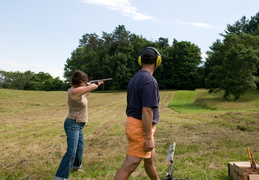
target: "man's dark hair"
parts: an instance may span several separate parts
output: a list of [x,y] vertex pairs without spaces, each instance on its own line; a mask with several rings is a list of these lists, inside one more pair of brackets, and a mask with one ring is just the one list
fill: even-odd
[[156,63],[156,61],[157,57],[153,57],[152,55],[146,55],[142,56],[141,60],[142,58],[142,63],[145,64],[152,64]]
[[156,63],[157,58],[159,54],[158,53],[155,48],[151,47],[148,47],[146,48],[142,51],[140,55],[141,55],[141,59],[143,64],[152,64]]

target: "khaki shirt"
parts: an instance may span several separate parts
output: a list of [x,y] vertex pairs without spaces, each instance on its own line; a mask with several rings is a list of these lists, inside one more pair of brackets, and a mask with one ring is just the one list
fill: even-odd
[[88,102],[87,98],[83,95],[80,99],[76,100],[73,100],[70,96],[70,88],[68,91],[68,105],[69,111],[68,118],[76,121],[77,122],[87,123],[88,121]]

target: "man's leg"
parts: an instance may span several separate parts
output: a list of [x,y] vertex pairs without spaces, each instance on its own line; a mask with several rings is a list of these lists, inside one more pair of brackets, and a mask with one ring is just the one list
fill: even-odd
[[126,158],[120,169],[118,170],[114,178],[114,180],[127,180],[129,176],[130,176],[132,172],[133,173],[140,163],[142,159],[141,158],[132,156],[126,155]]
[[154,162],[155,156],[155,150],[154,148],[151,152],[151,158],[145,159],[144,160],[144,164],[145,170],[147,174],[150,178],[152,180],[159,180],[159,176],[158,176]]

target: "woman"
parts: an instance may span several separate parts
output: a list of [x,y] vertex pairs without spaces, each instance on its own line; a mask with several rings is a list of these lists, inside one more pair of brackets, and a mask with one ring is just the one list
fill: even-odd
[[82,161],[82,157],[84,149],[84,139],[82,130],[86,122],[88,122],[88,104],[86,96],[92,91],[98,88],[103,82],[98,82],[98,84],[92,84],[88,83],[88,77],[83,71],[76,70],[72,78],[72,87],[68,89],[68,104],[69,112],[67,117],[64,123],[64,128],[66,133],[67,139],[67,151],[63,157],[60,164],[55,176],[54,180],[65,180],[69,177],[70,171],[81,171]]

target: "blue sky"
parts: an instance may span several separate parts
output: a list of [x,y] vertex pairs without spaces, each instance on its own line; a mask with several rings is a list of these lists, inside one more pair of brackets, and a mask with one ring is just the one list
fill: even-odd
[[259,1],[257,0],[195,0],[107,0],[0,0],[0,69],[6,71],[22,71],[30,70],[36,73],[43,72],[49,73],[54,77],[58,77],[63,78],[64,66],[66,59],[70,57],[72,51],[76,49],[82,36],[87,33],[95,33],[101,37],[103,32],[112,33],[117,25],[124,25],[129,32],[140,35],[149,40],[156,41],[160,37],[168,38],[171,46],[173,39],[180,41],[189,41],[200,47],[203,54],[205,53],[216,39],[221,39],[220,33],[224,32],[227,24],[233,24],[243,16],[245,16],[249,19],[259,11]]

